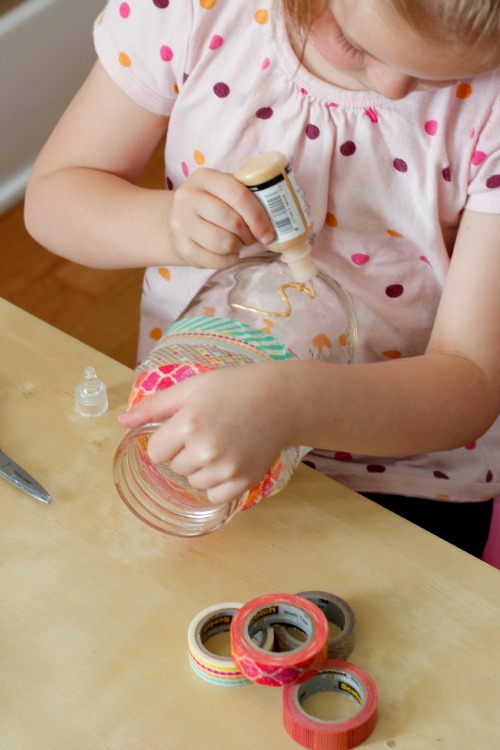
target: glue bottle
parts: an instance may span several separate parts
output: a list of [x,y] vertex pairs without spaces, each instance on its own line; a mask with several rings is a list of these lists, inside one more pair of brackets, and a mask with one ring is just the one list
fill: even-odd
[[317,267],[310,256],[311,248],[309,241],[313,229],[311,213],[305,194],[284,154],[275,151],[262,153],[249,158],[239,164],[233,174],[236,179],[250,189],[265,209],[272,223],[277,238],[265,247],[281,254],[284,262],[288,264],[292,276],[296,282],[307,282],[317,274]]

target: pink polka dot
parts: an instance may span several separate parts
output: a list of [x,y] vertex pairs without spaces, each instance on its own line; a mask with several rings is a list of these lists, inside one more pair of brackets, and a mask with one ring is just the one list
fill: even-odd
[[213,90],[216,96],[220,98],[224,98],[228,96],[230,92],[230,88],[225,82],[219,82],[214,85]]
[[438,122],[435,120],[429,120],[425,122],[424,126],[425,132],[429,135],[434,135],[437,133],[438,127]]
[[173,58],[173,53],[172,49],[168,46],[167,45],[163,45],[160,49],[160,56],[163,61],[168,62],[172,60]]
[[301,87],[300,90],[301,93],[305,95],[307,95],[307,90],[305,88]]
[[320,133],[320,130],[317,126],[312,124],[308,124],[306,127],[306,135],[309,139],[313,140],[319,137]]
[[336,451],[332,457],[336,460],[344,461],[348,461],[352,460],[352,454],[347,452],[340,451]]
[[377,112],[374,108],[370,107],[365,110],[365,113],[373,123],[378,123],[378,114]]
[[335,108],[338,108],[338,103],[333,102],[329,102],[327,106]]
[[256,117],[260,119],[269,119],[273,114],[273,109],[270,107],[263,107],[256,111]]
[[473,450],[475,449],[477,444],[476,443],[474,440],[473,442],[464,446],[466,450]]
[[119,10],[120,16],[125,19],[129,17],[130,13],[130,7],[128,3],[124,2],[120,4]]
[[188,177],[189,175],[189,169],[187,164],[185,163],[187,162],[182,162],[181,165],[182,171],[185,177]]
[[481,164],[484,160],[486,158],[487,154],[481,151],[477,150],[478,151],[475,151],[472,157],[472,164],[477,165]]
[[386,295],[390,298],[395,298],[399,297],[404,293],[404,289],[403,285],[399,284],[393,284],[386,287],[385,291]]
[[352,141],[347,141],[342,144],[341,145],[339,149],[341,154],[344,156],[350,156],[354,154],[356,150],[356,146],[354,142]]
[[266,57],[262,62],[261,65],[261,70],[264,70],[269,67],[270,63],[270,59]]
[[431,264],[428,258],[424,255],[422,255],[421,257],[420,255],[420,260],[421,260],[429,265],[431,265]]
[[500,187],[500,174],[496,174],[491,176],[486,180],[486,187],[490,189],[496,188]]
[[394,158],[393,165],[396,170],[403,173],[407,171],[408,169],[407,163],[402,159],[398,158]]
[[371,256],[361,253],[356,253],[351,256],[351,260],[357,265],[363,265],[369,261],[370,257]]
[[224,38],[219,35],[214,35],[211,40],[209,44],[209,49],[214,50],[215,50],[221,47],[223,43],[223,39]]
[[442,171],[442,176],[445,181],[450,182],[451,180],[451,170],[449,166],[446,166]]

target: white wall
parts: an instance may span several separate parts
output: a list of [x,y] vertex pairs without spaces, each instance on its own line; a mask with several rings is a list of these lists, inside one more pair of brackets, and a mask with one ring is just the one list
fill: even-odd
[[24,0],[13,8],[0,16],[0,214],[22,199],[30,170],[36,155],[67,105],[89,71],[95,59],[92,37],[92,22],[105,5],[105,0]]

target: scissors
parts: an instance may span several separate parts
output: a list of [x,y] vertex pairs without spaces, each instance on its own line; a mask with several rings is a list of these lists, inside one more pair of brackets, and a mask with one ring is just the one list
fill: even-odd
[[37,499],[47,504],[51,502],[52,498],[50,494],[27,472],[15,462],[7,456],[4,452],[0,450],[0,475],[19,488]]

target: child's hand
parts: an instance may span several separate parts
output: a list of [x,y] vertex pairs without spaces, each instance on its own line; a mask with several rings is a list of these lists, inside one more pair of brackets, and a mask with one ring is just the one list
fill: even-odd
[[197,267],[220,269],[229,267],[237,261],[242,248],[260,241],[264,244],[270,243],[274,238],[272,225],[264,209],[250,191],[232,176],[223,172],[205,168],[199,168],[175,191],[170,217],[169,238],[172,249],[189,265]]
[[137,408],[119,418],[122,425],[132,428],[145,423],[166,420],[150,439],[148,451],[151,458],[158,463],[169,461],[175,471],[186,477],[193,488],[206,490],[211,502],[227,502],[237,497],[260,481],[281,451],[289,444],[287,432],[291,412],[287,390],[273,364],[257,364],[231,368],[224,368],[193,376],[170,388],[143,399]]

